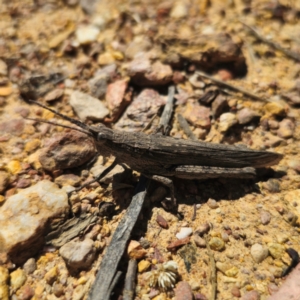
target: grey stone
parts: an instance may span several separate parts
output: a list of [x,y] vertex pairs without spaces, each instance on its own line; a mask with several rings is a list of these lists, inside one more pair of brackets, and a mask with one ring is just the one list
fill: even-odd
[[87,94],[83,93],[79,91],[73,91],[71,94],[70,100],[70,104],[75,111],[79,118],[84,121],[88,119],[92,120],[97,121],[103,120],[109,113],[109,111],[101,101]]
[[78,240],[74,240],[69,242],[60,248],[59,252],[60,254],[66,262],[69,267],[74,270],[78,270],[85,269],[89,268],[93,262],[95,257],[96,251],[93,240],[87,238],[82,241]]

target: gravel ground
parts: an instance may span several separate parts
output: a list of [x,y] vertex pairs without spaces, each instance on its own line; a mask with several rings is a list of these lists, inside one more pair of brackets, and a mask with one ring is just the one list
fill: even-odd
[[[144,207],[131,236],[131,240],[119,266],[123,273],[111,299],[132,299],[124,295],[124,276],[130,257],[137,260],[135,299],[146,300],[214,299],[212,289],[216,288],[216,299],[285,299],[275,294],[286,280],[284,273],[292,263],[297,264],[299,250],[300,182],[299,140],[300,136],[300,64],[299,23],[300,3],[284,1],[154,1],[95,1],[91,0],[33,1],[2,2],[0,11],[0,299],[86,299],[101,261],[113,234],[130,203],[139,174],[123,166],[118,166],[102,179],[77,192],[76,188],[92,179],[114,160],[96,146],[93,139],[85,133],[41,122],[37,119],[74,127],[53,113],[29,102],[34,100],[91,126],[102,123],[111,128],[129,132],[153,133],[158,126],[159,117],[168,97],[168,86],[176,86],[174,113],[172,118],[170,135],[177,138],[194,138],[208,142],[228,144],[280,153],[284,158],[270,169],[258,170],[256,179],[226,178],[202,180],[174,179],[179,213],[185,218],[181,219],[166,209],[169,189],[155,181],[151,182]],[[186,120],[193,137],[181,127],[180,114]],[[296,288],[288,281],[292,294],[297,295]],[[279,44],[283,50],[270,45],[267,40]],[[265,39],[254,36],[253,28]],[[295,271],[291,280],[300,281]]]

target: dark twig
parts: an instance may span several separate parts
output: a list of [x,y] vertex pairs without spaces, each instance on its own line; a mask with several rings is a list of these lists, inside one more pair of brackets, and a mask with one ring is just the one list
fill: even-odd
[[134,298],[135,284],[137,268],[137,262],[135,259],[131,259],[129,262],[125,279],[125,282],[123,294],[123,300],[133,300]]
[[[115,232],[103,258],[97,276],[88,296],[88,300],[109,300],[112,289],[112,283],[116,273],[119,262],[127,244],[132,230],[136,222],[143,205],[145,199],[148,183],[148,179],[142,175],[141,176],[134,196],[132,199],[131,203],[119,224]],[[173,101],[175,89],[174,87],[170,87],[168,101],[163,112],[160,124],[165,133],[173,111]]]
[[122,274],[122,272],[121,271],[117,271],[117,272],[114,278],[113,279],[112,283],[109,288],[108,293],[108,295],[111,295],[112,292],[119,280]]
[[210,300],[214,300],[216,299],[217,289],[217,282],[216,265],[215,260],[213,254],[209,245],[209,241],[207,235],[205,238],[208,252],[207,253],[209,257],[210,261],[210,275],[211,289],[211,293]]
[[273,42],[270,40],[262,36],[257,30],[241,21],[240,22],[246,27],[247,27],[254,36],[263,42],[269,45],[277,50],[282,52],[283,53],[287,56],[297,61],[300,61],[300,54],[297,53],[293,51],[287,49],[281,46],[280,44]]
[[73,190],[68,193],[68,197],[69,196],[74,192],[75,192],[79,191],[85,187],[89,186],[91,184],[100,180],[107,175],[110,171],[114,169],[114,168],[118,163],[116,159],[115,159],[112,164],[107,167],[102,173],[98,174],[95,178],[84,184]]
[[253,99],[261,101],[267,101],[267,100],[263,98],[240,87],[237,87],[223,81],[215,78],[205,73],[198,71],[197,74],[202,77],[210,80],[214,82],[215,84],[220,85],[234,91],[239,92]]
[[119,224],[113,235],[112,239],[101,262],[99,270],[94,283],[90,291],[88,298],[90,300],[110,300],[110,293],[119,262],[125,249],[130,236],[132,230],[136,222],[142,208],[145,198],[147,190],[148,180],[142,174],[136,189],[135,194],[125,214]]
[[150,128],[153,122],[157,116],[157,113],[155,113],[152,117],[148,123],[142,130],[142,132],[144,132]]
[[167,135],[168,133],[169,123],[173,112],[174,100],[175,88],[174,86],[170,86],[168,90],[168,99],[161,117],[159,125],[159,130],[163,129],[163,134]]
[[193,140],[197,140],[196,136],[194,134],[190,128],[185,118],[180,114],[178,114],[177,118],[180,126],[184,132],[187,136],[189,138]]
[[192,220],[193,222],[196,218],[197,212],[197,208],[196,203],[194,203],[193,208],[193,213]]

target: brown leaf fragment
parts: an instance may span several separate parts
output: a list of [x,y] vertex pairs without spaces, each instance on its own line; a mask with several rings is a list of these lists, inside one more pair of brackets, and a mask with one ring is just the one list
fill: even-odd
[[158,214],[156,220],[156,221],[159,225],[161,227],[165,229],[168,229],[169,227],[168,223],[162,216]]
[[182,239],[172,242],[167,246],[167,250],[170,251],[174,251],[178,249],[180,247],[188,243],[189,243],[190,239],[190,237],[185,237],[187,238]]

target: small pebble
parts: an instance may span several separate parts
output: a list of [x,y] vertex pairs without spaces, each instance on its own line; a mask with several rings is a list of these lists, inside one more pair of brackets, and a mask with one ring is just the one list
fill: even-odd
[[296,214],[290,211],[289,211],[285,213],[284,216],[284,220],[291,224],[293,226],[295,226],[297,223],[298,218]]
[[0,266],[0,284],[7,283],[9,279],[9,273],[8,269],[2,266]]
[[300,173],[300,160],[298,159],[292,159],[288,161],[288,165],[290,169],[291,168],[296,171],[298,172],[296,173]]
[[267,190],[272,193],[276,193],[280,192],[281,188],[280,190],[280,182],[276,179],[271,179],[273,178],[269,179],[266,183],[265,181],[262,186]]
[[268,290],[270,295],[271,295],[278,291],[279,289],[279,287],[274,283],[269,283],[268,286]]
[[226,255],[229,259],[233,259],[235,255],[235,251],[233,249],[229,249],[226,251]]
[[258,300],[260,299],[260,295],[259,294],[256,290],[252,290],[252,291],[247,292],[242,296],[241,300]]
[[282,276],[283,269],[282,268],[271,265],[268,270],[275,278],[281,278]]
[[56,280],[58,275],[58,271],[57,266],[55,266],[49,270],[45,275],[44,278],[49,285],[52,285]]
[[263,246],[260,244],[257,243],[251,246],[251,248],[250,253],[251,251],[251,255],[255,262],[258,263],[262,262],[268,256],[269,252],[268,248]]
[[204,248],[206,247],[206,243],[205,239],[201,238],[200,236],[195,234],[193,237],[195,244],[199,247]]
[[3,134],[11,134],[17,136],[21,135],[22,134],[25,127],[25,123],[23,119],[10,119],[12,120],[1,122],[0,125],[0,133]]
[[32,299],[32,298],[34,295],[35,294],[33,289],[32,287],[28,285],[24,285],[23,288],[22,286],[18,292],[18,298],[16,299],[21,300],[28,300]]
[[223,134],[225,132],[234,125],[238,123],[237,122],[236,115],[232,113],[224,113],[220,116],[219,129]]
[[177,232],[176,237],[179,239],[183,239],[191,235],[193,231],[192,228],[186,227],[182,227],[178,233]]
[[216,263],[216,268],[224,274],[233,266],[228,263],[226,263],[218,261]]
[[90,91],[92,96],[98,99],[100,99],[105,96],[107,88],[107,83],[109,78],[108,74],[104,73],[101,73],[90,79],[88,83],[89,83]]
[[219,94],[212,103],[211,109],[212,111],[212,115],[216,118],[217,118],[224,112],[228,111],[229,109],[227,98],[223,96],[225,95]]
[[211,125],[210,113],[210,109],[208,107],[196,105],[189,102],[186,104],[185,109],[183,116],[187,119],[187,121],[196,127],[200,127],[205,129],[209,129]]
[[226,232],[222,232],[221,234],[221,238],[222,238],[224,242],[228,242],[229,240],[229,236]]
[[101,101],[85,93],[78,91],[75,90],[71,92],[70,99],[70,104],[77,114],[81,120],[86,121],[84,120],[90,119],[96,121],[103,120],[109,113],[109,111]]
[[231,277],[236,277],[238,275],[239,269],[237,267],[233,266],[233,267],[226,271],[225,274],[226,276]]
[[39,139],[34,139],[30,141],[28,141],[25,145],[24,150],[28,153],[30,153],[34,151],[40,146],[41,142],[41,140]]
[[270,253],[273,258],[277,259],[281,259],[285,253],[285,247],[283,245],[276,243],[268,243],[268,248]]
[[219,207],[219,205],[216,200],[210,198],[207,202],[207,204],[211,209],[215,209]]
[[262,224],[265,225],[269,224],[271,220],[271,215],[270,213],[266,211],[262,211],[260,215],[261,221]]
[[295,124],[289,119],[283,119],[279,124],[279,128],[277,132],[277,135],[282,138],[287,139],[293,137],[295,126]]
[[8,73],[8,68],[6,63],[2,60],[0,60],[0,75],[6,76]]
[[225,249],[225,245],[224,241],[220,238],[216,237],[214,237],[210,239],[209,244],[211,248],[212,249],[217,251],[221,251]]
[[275,136],[270,132],[266,132],[264,138],[264,146],[267,148],[279,146],[279,145],[284,144],[284,140],[281,138],[277,136]]
[[7,187],[9,183],[9,179],[10,177],[8,173],[3,171],[0,171],[0,193],[3,193]]
[[274,102],[269,102],[271,103],[267,103],[264,107],[264,111],[265,110],[267,114],[275,116],[284,116],[286,112],[285,113],[285,109],[281,104]]
[[19,161],[17,160],[11,160],[6,166],[7,170],[12,174],[14,175],[22,171],[22,167]]
[[193,75],[189,77],[189,81],[193,87],[194,87],[201,90],[205,87],[205,83],[201,80],[199,80],[199,76],[197,74],[193,74]]
[[238,298],[241,297],[241,293],[238,287],[236,286],[235,286],[231,289],[231,293],[233,296]]
[[20,188],[20,189],[29,187],[31,184],[31,180],[29,179],[24,178],[20,178],[17,183],[16,186],[16,188]]
[[98,28],[92,25],[85,25],[87,26],[82,26],[77,29],[75,33],[76,35],[77,41],[81,44],[88,44],[93,42],[96,41],[98,35],[100,31]]
[[195,300],[207,300],[208,299],[204,294],[200,293],[196,293],[194,296]]
[[52,293],[57,297],[61,297],[64,293],[64,286],[60,283],[54,282],[53,286],[52,287]]
[[141,273],[145,271],[149,268],[151,264],[150,262],[146,260],[143,260],[139,262],[138,265],[138,272]]
[[60,186],[78,186],[80,184],[81,180],[81,178],[80,177],[73,174],[64,174],[55,178],[55,183],[59,185]]
[[90,239],[86,238],[83,240],[73,240],[65,244],[59,249],[59,253],[63,258],[70,268],[75,269],[73,270],[85,269],[89,268],[93,262],[96,254],[96,250],[94,246],[94,242]]
[[259,118],[259,115],[254,111],[248,108],[242,108],[237,114],[237,118],[239,123],[243,125],[248,123],[252,121],[256,118],[256,119]]
[[25,282],[27,278],[25,271],[21,269],[18,269],[14,271],[10,274],[10,285],[13,291],[15,291],[19,289]]
[[178,283],[175,290],[175,300],[193,300],[194,297],[193,296],[192,290],[190,286],[187,282],[183,281],[182,281]]
[[36,269],[37,268],[36,261],[34,258],[29,258],[25,263],[23,266],[23,268],[26,274],[32,274]]
[[170,17],[173,18],[177,19],[186,17],[188,14],[188,10],[187,3],[184,2],[186,1],[176,1],[175,4],[172,9],[170,13]]
[[201,236],[205,235],[204,234],[208,233],[210,229],[210,225],[207,223],[203,223],[205,224],[201,224],[197,229],[195,232],[195,234],[197,234]]
[[226,69],[219,69],[218,72],[218,74],[221,80],[223,81],[227,81],[232,79],[234,75],[233,74],[230,70]]
[[64,90],[59,88],[55,89],[46,94],[44,98],[45,101],[48,102],[54,101],[59,99],[63,96],[64,92]]
[[128,254],[131,259],[140,259],[144,257],[147,253],[147,252],[141,245],[138,241],[132,240],[131,240],[128,246],[127,251]]

